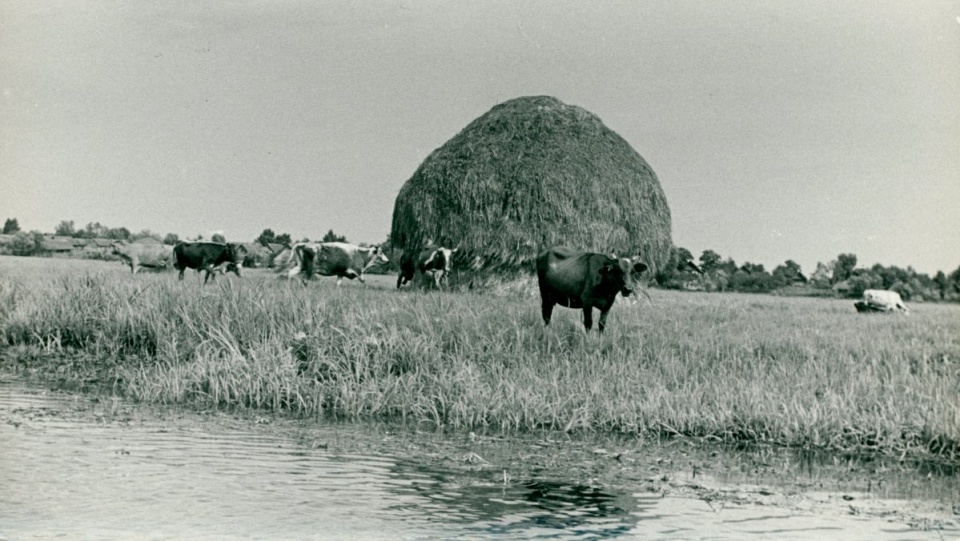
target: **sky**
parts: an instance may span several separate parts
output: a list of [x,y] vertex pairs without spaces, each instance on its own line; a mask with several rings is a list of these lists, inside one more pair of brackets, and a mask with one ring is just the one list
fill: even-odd
[[496,104],[521,96],[548,95],[590,111],[632,145],[656,172],[671,208],[674,242],[698,256],[708,248],[735,260],[773,267],[792,258],[808,273],[842,253],[855,253],[861,265],[897,265],[932,274],[960,267],[960,3],[956,1],[604,1],[333,2],[312,0],[228,1],[93,1],[3,0],[0,13],[0,219],[17,218],[22,229],[50,232],[63,220],[192,237],[222,231],[229,240],[251,241],[265,229],[316,239],[331,229],[354,242],[381,242],[389,233],[395,196],[426,156]]

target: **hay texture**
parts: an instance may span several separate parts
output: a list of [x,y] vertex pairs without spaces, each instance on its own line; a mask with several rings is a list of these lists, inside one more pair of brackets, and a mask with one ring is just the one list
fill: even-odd
[[521,97],[498,105],[468,125],[460,133],[429,155],[398,193],[393,214],[391,237],[394,247],[401,250],[416,249],[429,241],[460,249],[455,260],[457,269],[467,267],[478,272],[529,269],[540,250],[560,245],[582,250],[629,255],[641,254],[654,270],[666,263],[671,245],[671,216],[664,193],[653,170],[626,141],[604,125],[598,117],[579,107],[567,105],[550,96]]

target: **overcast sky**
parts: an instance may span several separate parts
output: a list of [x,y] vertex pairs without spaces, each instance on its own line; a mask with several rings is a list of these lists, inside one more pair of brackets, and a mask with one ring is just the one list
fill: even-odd
[[50,232],[62,219],[190,237],[222,230],[229,240],[253,240],[264,228],[317,239],[330,228],[356,242],[379,242],[389,233],[394,197],[425,157],[499,102],[526,95],[549,95],[591,111],[639,151],[658,175],[672,211],[674,243],[698,255],[705,249],[772,268],[787,259],[796,259],[807,273],[841,253],[855,252],[861,264],[909,265],[928,273],[960,267],[960,1],[763,1],[449,2],[195,1],[82,1],[2,0],[0,12],[0,219],[16,217],[22,228]]

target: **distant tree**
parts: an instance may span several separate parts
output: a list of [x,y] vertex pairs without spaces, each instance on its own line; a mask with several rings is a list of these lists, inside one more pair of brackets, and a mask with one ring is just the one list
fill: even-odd
[[936,286],[939,297],[941,301],[945,300],[949,282],[946,275],[943,271],[938,271],[934,277],[933,282]]
[[851,254],[842,254],[838,255],[834,268],[833,276],[832,277],[833,283],[837,283],[849,279],[852,275],[853,271],[856,266],[857,258],[855,254],[849,253]]
[[85,232],[84,236],[87,238],[110,238],[107,236],[108,232],[108,228],[102,225],[98,222],[92,222],[87,224],[85,228]]
[[39,251],[43,240],[43,234],[37,231],[25,232],[20,231],[14,234],[14,237],[9,246],[12,254],[20,256],[28,256],[33,255]]
[[125,227],[121,227],[117,228],[111,228],[107,229],[104,235],[105,238],[117,240],[130,240],[131,235],[129,230]]
[[707,249],[709,250],[704,250],[699,259],[701,266],[701,270],[706,273],[719,267],[722,261],[722,257],[717,252]]
[[880,287],[884,289],[890,289],[895,283],[902,282],[908,282],[916,273],[913,271],[899,268],[893,265],[885,267],[879,263],[870,268],[872,273],[880,277],[882,282]]
[[829,289],[833,272],[833,263],[827,264],[818,261],[816,270],[811,275],[808,282],[814,287],[820,289]]
[[681,247],[676,247],[676,257],[678,269],[679,268],[684,266],[688,263],[693,262],[694,258],[692,254],[688,249]]
[[275,243],[290,247],[292,245],[292,241],[291,236],[287,233],[282,233],[284,234],[277,235],[274,240]]
[[12,234],[16,233],[20,231],[20,227],[16,218],[8,218],[5,222],[3,228],[3,234]]
[[776,286],[773,277],[767,272],[762,264],[757,264],[746,262],[730,277],[729,288],[736,291],[759,293],[772,291]]
[[731,275],[737,271],[738,266],[733,258],[729,257],[725,260],[724,260],[720,267],[723,270],[729,275]]
[[163,244],[168,245],[175,245],[179,240],[179,236],[175,233],[168,233],[163,239]]
[[323,237],[320,242],[347,242],[347,237],[343,236],[336,235],[331,228]]
[[219,233],[216,233],[211,236],[211,241],[213,242],[222,243],[226,243],[226,240],[224,235]]
[[162,237],[158,234],[153,232],[148,229],[144,229],[139,232],[131,235],[129,240],[137,240],[145,238],[150,238],[154,239],[158,241],[162,241]]
[[706,291],[725,291],[729,289],[730,275],[724,268],[713,268],[709,273],[705,273],[704,284]]
[[672,247],[670,251],[666,265],[655,274],[654,279],[661,287],[678,289],[684,287],[687,283],[698,281],[698,275],[692,271],[688,265],[693,262],[693,256],[688,249],[681,247]]
[[276,235],[272,229],[267,228],[263,230],[259,236],[255,240],[255,242],[265,246],[268,244],[275,242]]
[[862,296],[864,291],[868,289],[883,289],[883,278],[867,269],[862,269],[851,276],[847,279],[849,286],[848,297],[858,297]]
[[777,287],[783,287],[800,282],[804,283],[808,281],[803,275],[799,264],[792,260],[786,260],[784,264],[777,266],[771,274]]
[[960,294],[960,267],[950,273],[947,277],[948,283],[953,289],[955,293]]
[[54,230],[54,234],[60,236],[67,236],[71,237],[75,235],[74,220],[63,220],[56,226]]

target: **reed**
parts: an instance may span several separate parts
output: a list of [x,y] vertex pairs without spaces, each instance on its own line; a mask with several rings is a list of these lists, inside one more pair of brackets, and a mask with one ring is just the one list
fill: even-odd
[[170,275],[131,276],[97,262],[79,270],[77,261],[41,273],[17,272],[18,258],[0,258],[0,327],[6,367],[23,366],[48,379],[95,378],[118,393],[148,402],[256,408],[349,419],[392,419],[477,430],[611,432],[650,437],[691,437],[726,442],[759,442],[842,450],[960,458],[960,306],[940,304],[913,305],[911,316],[858,316],[849,301],[650,290],[652,302],[616,304],[604,337],[584,335],[577,310],[560,310],[550,328],[543,329],[535,291],[492,294],[403,291],[374,287],[336,287],[325,281],[309,285],[260,277],[221,280],[205,288],[195,281],[178,282]]

